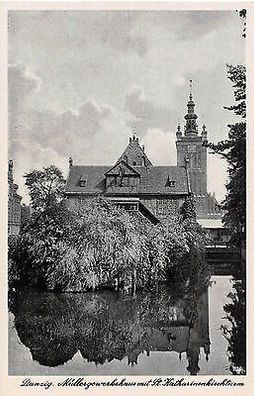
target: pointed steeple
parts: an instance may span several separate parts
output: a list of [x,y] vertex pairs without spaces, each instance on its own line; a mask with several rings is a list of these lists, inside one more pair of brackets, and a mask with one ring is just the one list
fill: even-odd
[[185,130],[184,134],[186,135],[195,134],[195,136],[198,132],[198,128],[197,123],[196,121],[198,117],[195,113],[194,108],[195,108],[195,104],[193,100],[192,89],[192,80],[190,80],[190,91],[189,100],[187,104],[187,113],[184,118],[185,118],[186,122],[185,126]]

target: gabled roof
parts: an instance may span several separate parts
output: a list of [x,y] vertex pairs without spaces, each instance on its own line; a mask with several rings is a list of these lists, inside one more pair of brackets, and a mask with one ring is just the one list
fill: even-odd
[[[104,174],[112,167],[108,166],[99,166],[72,166],[69,173],[66,184],[65,189],[66,192],[80,193],[85,192],[83,193],[99,194],[105,192],[105,178]],[[86,183],[85,187],[80,187],[80,178],[81,176],[86,179]]]
[[[151,167],[137,167],[141,176],[141,181],[139,191],[139,193],[169,194],[188,193],[188,183],[187,178],[186,171],[184,167],[171,166],[153,166]],[[176,182],[174,187],[166,186],[166,183],[168,179]]]
[[[171,195],[188,194],[188,182],[185,168],[174,166],[152,166],[150,167],[139,166],[131,168],[140,174],[139,185],[134,189],[130,186],[118,187],[117,193],[120,192],[125,195],[132,194]],[[66,185],[65,191],[68,193],[102,194],[106,193],[105,173],[112,170],[112,166],[72,166],[70,170]],[[168,179],[176,182],[174,187],[166,186],[166,181]],[[80,187],[80,178],[81,176],[86,178],[86,183],[84,187]]]
[[145,164],[146,165],[152,166],[151,162],[141,147],[139,143],[139,139],[134,136],[133,137],[129,139],[129,143],[128,145],[122,154],[119,158],[117,162],[119,162],[123,160],[129,164],[133,166],[141,166]]
[[123,172],[125,176],[126,175],[132,175],[139,176],[139,172],[133,167],[129,164],[123,160],[119,161],[121,162],[118,162],[110,169],[105,173],[105,176],[111,176],[119,175],[119,172]]

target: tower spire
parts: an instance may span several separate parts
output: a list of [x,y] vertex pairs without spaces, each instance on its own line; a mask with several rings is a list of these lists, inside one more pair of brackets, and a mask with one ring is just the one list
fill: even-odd
[[195,104],[193,100],[193,96],[192,92],[193,88],[193,82],[194,81],[190,80],[190,89],[189,100],[187,104],[187,113],[184,118],[185,118],[186,122],[185,129],[185,135],[195,134],[195,136],[198,132],[197,122],[196,121],[198,117],[195,113],[194,108],[195,108]]

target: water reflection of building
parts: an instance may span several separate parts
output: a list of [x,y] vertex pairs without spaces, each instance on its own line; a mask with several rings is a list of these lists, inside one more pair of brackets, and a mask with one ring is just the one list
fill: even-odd
[[199,361],[202,348],[203,348],[207,361],[209,359],[210,349],[209,326],[209,317],[208,294],[207,290],[200,298],[197,308],[198,312],[197,318],[192,327],[188,326],[188,324],[170,327],[162,331],[156,330],[153,331],[151,339],[151,349],[146,352],[155,351],[173,351],[178,353],[181,360],[182,354],[186,353],[188,364],[187,369],[191,375],[197,375],[200,369],[199,366]]
[[[184,353],[188,362],[186,366],[191,375],[195,375],[199,372],[200,356],[202,349],[208,359],[210,351],[208,305],[208,292],[206,291],[201,297],[197,305],[181,299],[172,305],[168,303],[169,293],[161,293],[154,299],[153,293],[138,294],[135,300],[127,301],[114,294],[105,292],[81,295],[70,295],[33,292],[24,294],[14,301],[13,312],[15,316],[15,326],[22,343],[30,349],[32,358],[44,366],[56,367],[72,359],[78,350],[86,361],[101,365],[116,360],[121,361],[126,358],[130,365],[137,365],[141,354],[146,353],[148,357],[153,352],[169,352],[167,356],[170,361],[172,351],[178,352],[180,360]],[[191,314],[196,311],[196,319],[191,327],[187,318],[187,310]]]
[[186,351],[189,364],[187,368],[191,375],[197,375],[200,369],[199,366],[200,353],[202,348],[203,348],[207,361],[209,358],[210,350],[209,327],[209,318],[208,295],[208,291],[201,296],[199,301],[199,305],[198,309],[199,313],[197,320],[194,324],[190,331],[188,347],[187,351]]

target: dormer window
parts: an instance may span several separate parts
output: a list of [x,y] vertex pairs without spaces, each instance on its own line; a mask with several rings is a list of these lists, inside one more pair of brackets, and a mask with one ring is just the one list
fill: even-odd
[[85,176],[81,176],[79,182],[80,187],[85,187],[86,185],[87,180]]
[[174,180],[172,180],[168,177],[170,176],[168,176],[165,186],[166,187],[175,187],[176,185],[176,181]]

